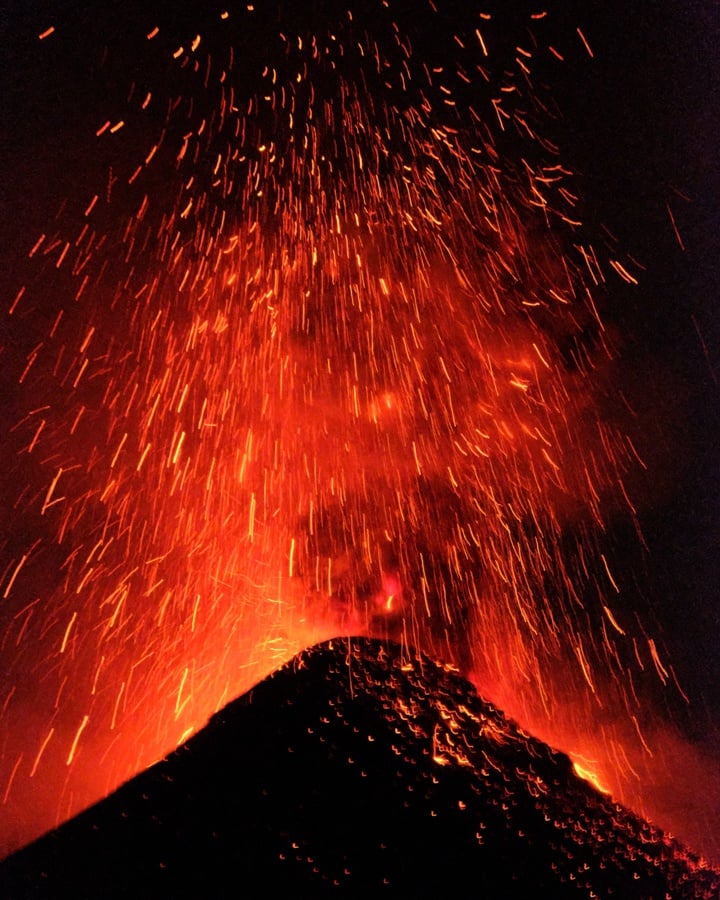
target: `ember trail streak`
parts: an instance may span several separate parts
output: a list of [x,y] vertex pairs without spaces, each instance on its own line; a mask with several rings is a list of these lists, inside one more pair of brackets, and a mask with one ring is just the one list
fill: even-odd
[[[642,734],[632,673],[643,666],[673,680],[651,639],[635,631],[595,539],[610,509],[629,506],[624,478],[636,455],[632,444],[606,416],[614,346],[598,312],[607,281],[633,274],[582,235],[570,176],[540,128],[545,115],[530,86],[535,67],[560,66],[561,52],[542,38],[545,16],[529,17],[511,48],[501,19],[475,14],[455,23],[427,9],[439,32],[435,42],[380,2],[324,23],[257,24],[252,8],[200,21],[178,43],[150,19],[125,38],[148,70],[123,103],[96,116],[99,159],[113,140],[113,165],[92,190],[80,185],[60,232],[43,234],[31,252],[46,274],[10,303],[12,328],[52,321],[17,373],[20,413],[8,439],[15,522],[3,554],[5,739],[0,780],[8,846],[63,818],[173,747],[219,707],[309,643],[338,633],[389,634],[456,662],[490,698],[552,742],[595,759],[610,790],[633,799]],[[68,293],[60,302],[43,297],[57,283]],[[63,40],[61,22],[43,40]],[[33,807],[38,784],[47,796]]]

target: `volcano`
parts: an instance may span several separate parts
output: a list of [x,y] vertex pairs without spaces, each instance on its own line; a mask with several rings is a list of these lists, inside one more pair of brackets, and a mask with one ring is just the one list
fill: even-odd
[[577,777],[568,758],[528,735],[485,700],[453,668],[396,644],[364,638],[342,638],[317,645],[299,655],[214,716],[202,731],[99,803],[6,860],[0,867],[0,893],[4,898],[251,897],[287,890],[286,896],[365,895],[370,891],[397,897],[439,897],[470,889],[483,897],[711,898],[720,896],[720,875],[693,852]]

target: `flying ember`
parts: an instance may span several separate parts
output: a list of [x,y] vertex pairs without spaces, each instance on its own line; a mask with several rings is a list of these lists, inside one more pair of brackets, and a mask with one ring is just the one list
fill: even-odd
[[378,0],[341,11],[262,12],[249,5],[173,18],[138,9],[120,36],[101,15],[89,31],[97,40],[78,61],[74,19],[43,22],[34,35],[34,53],[70,57],[92,85],[61,99],[81,136],[87,170],[73,173],[61,212],[28,240],[23,282],[6,302],[4,331],[11,409],[4,440],[6,517],[0,561],[3,738],[0,747],[0,850],[8,851],[92,802],[184,740],[215,711],[309,644],[344,633],[389,637],[454,663],[488,698],[544,740],[572,755],[579,767],[616,797],[651,815],[658,808],[648,773],[659,759],[637,673],[648,672],[669,691],[679,690],[658,636],[643,627],[623,596],[603,534],[613,515],[634,521],[631,474],[643,461],[623,423],[612,373],[621,341],[603,318],[603,298],[619,283],[637,281],[636,268],[585,229],[573,177],[552,139],[552,111],[541,81],[562,77],[564,57],[593,57],[583,31],[558,32],[549,13],[443,11],[429,0],[420,13]]

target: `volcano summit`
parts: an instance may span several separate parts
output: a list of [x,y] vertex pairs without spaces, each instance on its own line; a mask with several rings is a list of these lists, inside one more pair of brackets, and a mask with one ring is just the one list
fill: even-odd
[[0,891],[5,898],[238,897],[289,891],[291,896],[367,896],[369,891],[396,897],[438,897],[469,889],[483,897],[710,898],[720,896],[720,875],[686,848],[575,776],[569,759],[519,729],[452,669],[392,643],[357,638],[332,640],[305,651],[213,717],[205,728],[175,751],[88,810],[5,861],[0,868]]

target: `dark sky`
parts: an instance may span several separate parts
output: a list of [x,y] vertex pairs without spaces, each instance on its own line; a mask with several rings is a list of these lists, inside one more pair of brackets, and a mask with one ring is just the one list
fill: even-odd
[[[641,518],[650,550],[647,590],[665,628],[666,639],[695,696],[714,705],[720,683],[720,662],[716,640],[720,611],[720,457],[718,444],[720,417],[720,320],[717,315],[720,284],[720,117],[720,64],[717,49],[720,32],[720,7],[711,2],[670,2],[658,4],[622,3],[588,4],[585,14],[595,50],[594,78],[566,87],[570,153],[588,176],[588,192],[594,215],[646,269],[638,290],[621,292],[609,302],[623,335],[627,391],[638,399],[650,469],[647,501],[642,505]],[[672,229],[671,210],[685,249],[681,248]]]

